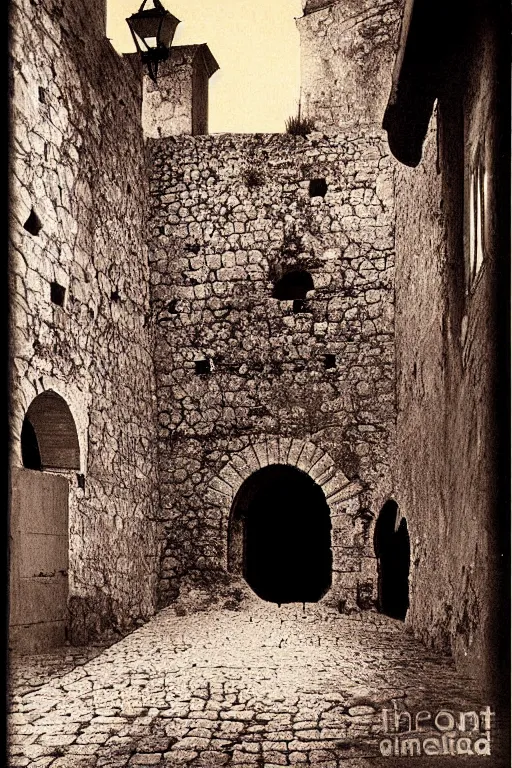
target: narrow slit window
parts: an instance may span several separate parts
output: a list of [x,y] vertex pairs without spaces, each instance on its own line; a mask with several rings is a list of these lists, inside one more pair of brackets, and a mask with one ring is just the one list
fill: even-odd
[[58,306],[63,307],[65,302],[66,289],[63,286],[56,282],[52,282],[50,286],[50,297],[52,302]]
[[476,242],[475,265],[475,277],[478,275],[484,259],[484,228],[485,206],[485,169],[479,163],[476,184],[477,197],[476,206]]
[[487,188],[488,182],[487,173],[484,162],[482,148],[476,154],[470,173],[469,182],[468,217],[469,223],[468,239],[469,243],[469,284],[471,288],[478,275],[485,259],[486,212],[488,205],[487,196],[488,192]]

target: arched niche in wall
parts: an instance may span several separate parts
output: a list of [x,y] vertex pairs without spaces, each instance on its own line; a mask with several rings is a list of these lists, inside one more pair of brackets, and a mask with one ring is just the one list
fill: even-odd
[[275,283],[273,291],[273,298],[281,300],[305,300],[309,291],[314,290],[314,284],[312,276],[307,270],[299,269],[295,269],[287,272]]
[[233,573],[242,575],[255,593],[264,600],[276,603],[315,602],[321,599],[331,586],[332,564],[330,510],[321,487],[306,473],[291,465],[272,464],[257,471],[243,482],[233,502],[228,529],[228,569]]
[[409,586],[408,581],[410,565],[410,544],[406,519],[400,517],[399,507],[395,500],[390,499],[383,505],[376,523],[374,535],[374,548],[378,563],[378,605],[381,612],[393,618],[404,620],[409,606]]
[[30,405],[26,413],[21,432],[21,447],[23,466],[28,469],[40,470],[67,471],[80,470],[80,450],[78,436],[75,423],[69,407],[64,399],[54,391],[46,391],[35,398]]
[[37,396],[27,410],[21,432],[21,449],[23,468],[13,467],[10,520],[10,648],[25,653],[38,653],[64,644],[68,632],[69,560],[69,495],[70,481],[66,474],[80,469],[80,451],[76,425],[69,407],[65,400],[54,391],[48,390]]

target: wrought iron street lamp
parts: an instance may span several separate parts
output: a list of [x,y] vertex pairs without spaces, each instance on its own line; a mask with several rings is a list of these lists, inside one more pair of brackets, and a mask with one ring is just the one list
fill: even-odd
[[180,21],[164,8],[160,0],[151,0],[153,7],[145,9],[148,0],[144,0],[138,12],[132,15],[126,20],[128,24],[137,49],[141,57],[143,63],[147,65],[149,74],[152,80],[156,82],[159,62],[167,60],[170,50],[176,29]]

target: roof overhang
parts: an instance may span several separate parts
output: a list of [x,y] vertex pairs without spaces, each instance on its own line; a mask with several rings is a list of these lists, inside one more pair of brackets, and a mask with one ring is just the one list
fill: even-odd
[[383,128],[388,132],[388,142],[392,153],[403,164],[414,167],[421,161],[422,146],[426,136],[435,101],[438,96],[447,62],[446,57],[452,43],[451,37],[454,29],[450,16],[450,0],[444,0],[444,10],[441,0],[406,0],[402,23],[399,46],[393,73],[391,93],[383,119]]
[[200,45],[201,51],[206,70],[209,78],[220,68],[218,63],[206,43]]
[[312,14],[325,9],[339,2],[339,0],[303,0],[302,4],[303,8],[303,12],[304,16]]

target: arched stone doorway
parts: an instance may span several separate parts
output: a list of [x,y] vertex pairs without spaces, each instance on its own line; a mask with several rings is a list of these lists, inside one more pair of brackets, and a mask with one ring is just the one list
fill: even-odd
[[291,465],[273,464],[256,471],[242,483],[232,505],[228,535],[228,567],[231,572],[241,574],[256,594],[264,600],[276,603],[315,602],[321,599],[331,586],[332,566],[330,510],[323,491],[308,474]]
[[69,480],[67,476],[71,471],[80,469],[80,449],[75,423],[67,402],[55,392],[46,391],[34,399],[25,415],[20,437],[23,468],[14,468],[12,472],[10,535],[10,648],[27,653],[39,652],[64,643],[66,637],[67,619],[69,540],[68,524]]
[[404,620],[409,606],[409,586],[408,581],[410,565],[410,541],[405,518],[400,519],[398,504],[393,500],[388,500],[383,506],[376,523],[374,535],[374,547],[376,556],[378,560],[378,605],[381,612],[394,618]]

